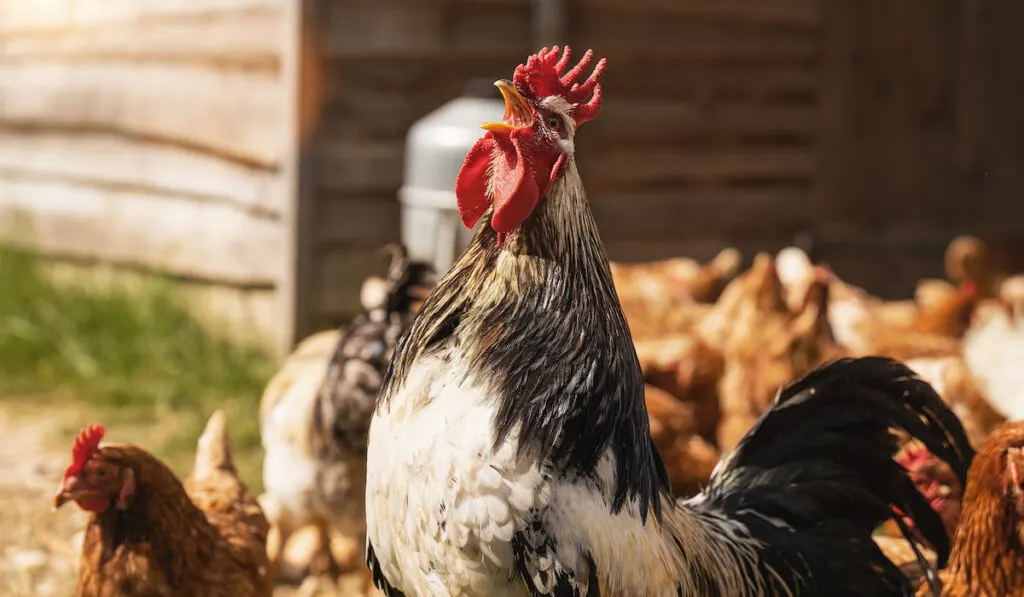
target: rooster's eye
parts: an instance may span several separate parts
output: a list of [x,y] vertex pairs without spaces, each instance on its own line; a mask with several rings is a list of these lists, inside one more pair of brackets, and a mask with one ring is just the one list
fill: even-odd
[[96,471],[96,475],[98,478],[102,478],[106,476],[107,469],[105,468],[100,468]]
[[548,126],[553,129],[557,129],[560,127],[561,123],[560,119],[554,116],[548,117]]

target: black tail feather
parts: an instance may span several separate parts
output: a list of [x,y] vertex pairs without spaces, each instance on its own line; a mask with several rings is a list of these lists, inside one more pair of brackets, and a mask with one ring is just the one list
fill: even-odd
[[806,594],[820,594],[812,587],[823,581],[833,586],[840,577],[854,584],[843,595],[909,595],[908,581],[870,539],[874,528],[894,516],[894,507],[910,518],[925,539],[936,549],[941,568],[948,559],[951,541],[940,518],[910,480],[906,472],[893,458],[901,447],[895,431],[902,431],[921,441],[933,454],[947,462],[963,484],[974,454],[961,423],[932,388],[905,365],[882,356],[840,360],[817,369],[780,391],[774,402],[730,455],[719,464],[702,498],[690,507],[723,512],[745,524],[752,534],[772,546],[759,555],[764,565],[793,570],[790,582],[802,586]]

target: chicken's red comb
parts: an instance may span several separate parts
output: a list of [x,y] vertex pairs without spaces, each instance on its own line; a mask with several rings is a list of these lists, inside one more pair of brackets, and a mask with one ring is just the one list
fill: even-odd
[[72,462],[65,472],[66,476],[78,473],[91,456],[95,453],[98,448],[100,442],[105,434],[105,428],[99,424],[92,424],[81,431],[75,438],[72,449]]
[[562,74],[568,65],[571,55],[570,46],[565,46],[561,53],[559,46],[553,46],[550,50],[546,47],[528,58],[526,63],[516,67],[512,81],[522,95],[537,100],[552,96],[560,96],[574,106],[574,119],[577,125],[593,119],[599,114],[602,104],[602,92],[598,80],[606,68],[606,58],[600,58],[589,77],[581,83],[575,82],[589,65],[593,57],[593,50],[587,50],[583,57],[572,69]]
[[910,445],[905,447],[903,452],[894,459],[906,469],[911,472],[915,472],[918,470],[932,458],[932,455],[926,447],[918,445]]
[[966,280],[961,283],[959,287],[961,295],[968,298],[975,298],[980,292],[978,285],[974,282],[970,280]]

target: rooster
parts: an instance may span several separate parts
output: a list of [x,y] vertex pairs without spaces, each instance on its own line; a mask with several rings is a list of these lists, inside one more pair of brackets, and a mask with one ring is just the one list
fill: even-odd
[[106,431],[100,425],[89,426],[76,437],[72,451],[72,464],[68,467],[55,498],[55,508],[73,500],[92,516],[85,533],[76,597],[271,597],[272,583],[266,551],[268,523],[257,502],[236,475],[227,438],[226,419],[222,411],[214,413],[199,441],[194,471],[183,485],[163,462],[137,446],[123,444],[99,445]]
[[455,184],[460,214],[467,227],[484,220],[469,247],[428,298],[396,350],[371,421],[367,466],[367,563],[379,588],[393,596],[724,596],[911,595],[911,584],[870,539],[874,528],[900,508],[945,558],[949,543],[941,522],[892,457],[899,445],[890,427],[906,430],[965,476],[970,448],[961,425],[932,389],[904,366],[885,358],[846,359],[816,370],[782,391],[750,432],[717,467],[705,491],[686,501],[673,502],[663,462],[651,440],[641,370],[575,162],[575,130],[601,112],[603,59],[585,80],[578,79],[594,57],[590,51],[566,73],[571,52],[544,49],[516,69],[513,81],[496,82],[507,103],[503,122],[482,124],[487,132],[468,154]]

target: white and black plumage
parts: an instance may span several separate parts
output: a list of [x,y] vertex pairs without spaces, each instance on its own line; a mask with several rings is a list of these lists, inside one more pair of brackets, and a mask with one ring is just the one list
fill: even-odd
[[[332,530],[361,542],[365,528],[364,493],[367,433],[379,388],[398,341],[412,319],[412,305],[421,301],[435,282],[431,265],[409,259],[404,246],[388,245],[392,258],[387,275],[383,280],[370,279],[364,287],[364,310],[334,334],[313,336],[302,343],[268,387],[261,405],[261,432],[267,453],[264,464],[264,482],[267,492],[261,499],[278,533],[272,551],[276,552],[298,527],[313,524],[324,533]],[[379,286],[376,292],[365,292],[369,286]]]
[[[573,85],[582,67],[561,75],[569,59],[546,49],[517,69],[514,83],[498,82],[507,102],[505,123],[485,125],[489,132],[468,155],[457,187],[463,220],[470,226],[482,215],[485,221],[468,249],[427,300],[396,350],[371,425],[367,467],[367,562],[378,586],[389,596],[581,596],[911,596],[909,582],[879,551],[870,533],[897,508],[908,515],[945,559],[949,542],[941,521],[892,458],[898,447],[890,426],[919,438],[964,477],[972,455],[961,424],[930,387],[898,363],[884,359],[844,360],[815,371],[785,390],[735,451],[718,466],[705,492],[678,504],[672,501],[664,468],[650,438],[641,371],[573,157],[575,128],[599,110],[601,61],[586,83]],[[482,209],[473,193],[487,199]]]
[[321,458],[330,458],[339,453],[359,454],[364,459],[370,421],[380,386],[399,339],[410,324],[413,304],[424,298],[417,292],[432,287],[434,274],[430,264],[409,260],[405,248],[400,245],[388,245],[392,258],[380,303],[367,308],[343,328],[317,396],[313,422],[317,432],[312,435],[314,447]]

